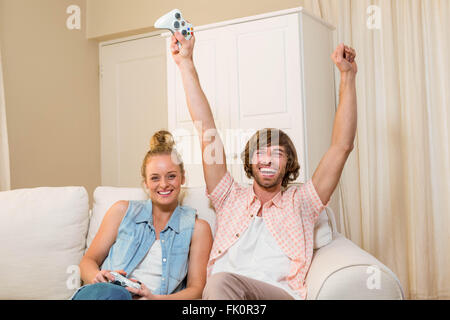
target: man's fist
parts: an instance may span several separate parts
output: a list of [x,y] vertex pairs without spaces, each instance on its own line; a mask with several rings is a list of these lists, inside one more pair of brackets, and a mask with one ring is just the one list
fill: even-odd
[[[172,35],[170,48],[172,53],[173,58],[176,64],[179,65],[185,61],[193,61],[193,50],[195,42],[195,38],[193,32],[190,40],[186,40],[180,32],[176,31],[174,35]],[[181,50],[178,46],[178,41],[181,45]]]
[[342,42],[336,49],[331,56],[333,61],[340,71],[341,73],[352,72],[355,74],[357,73],[357,65],[355,61],[356,53],[354,49],[350,47],[346,46]]

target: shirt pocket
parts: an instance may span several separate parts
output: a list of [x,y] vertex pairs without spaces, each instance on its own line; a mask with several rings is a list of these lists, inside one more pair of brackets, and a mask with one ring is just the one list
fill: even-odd
[[175,236],[172,244],[171,253],[174,254],[179,254],[188,252],[190,247],[190,238],[186,232],[181,232]]

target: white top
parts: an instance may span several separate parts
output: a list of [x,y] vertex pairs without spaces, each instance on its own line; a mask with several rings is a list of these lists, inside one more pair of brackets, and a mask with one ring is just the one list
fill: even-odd
[[133,278],[143,283],[148,287],[151,292],[153,292],[160,287],[162,274],[162,250],[160,241],[159,239],[154,242],[152,246],[144,258],[136,268],[131,274],[129,278]]
[[285,290],[297,300],[302,300],[289,286],[286,278],[289,274],[291,261],[278,245],[266,226],[262,217],[256,216],[250,224],[248,228],[236,242],[224,255],[217,259],[213,266],[212,274],[220,272],[229,272],[238,274],[279,287]]

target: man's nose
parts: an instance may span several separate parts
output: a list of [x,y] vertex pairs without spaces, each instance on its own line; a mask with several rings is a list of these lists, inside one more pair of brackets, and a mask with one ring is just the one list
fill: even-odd
[[272,159],[271,160],[271,156],[270,152],[267,152],[260,156],[260,163],[263,164],[270,164]]

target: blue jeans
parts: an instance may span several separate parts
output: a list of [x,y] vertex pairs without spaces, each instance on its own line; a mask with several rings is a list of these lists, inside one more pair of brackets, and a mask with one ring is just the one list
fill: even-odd
[[78,292],[74,296],[71,300],[132,300],[132,296],[130,292],[121,286],[110,283],[96,283],[80,288]]

